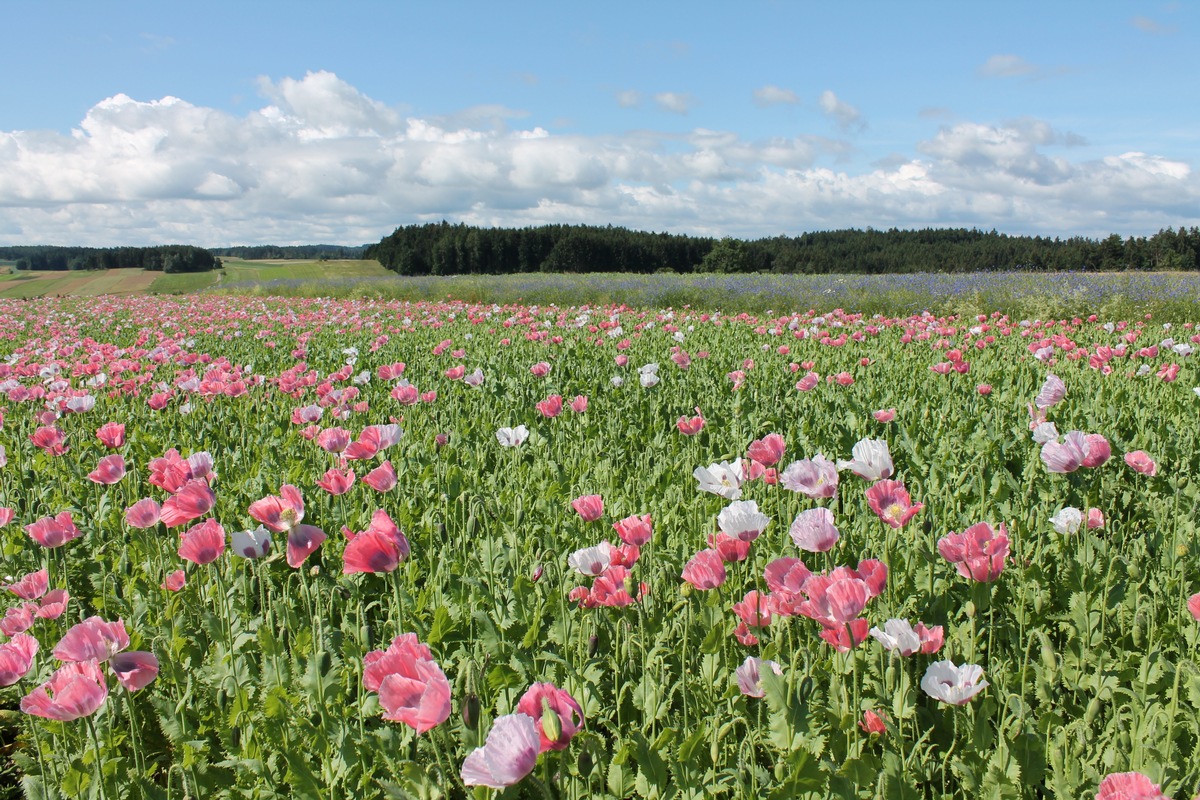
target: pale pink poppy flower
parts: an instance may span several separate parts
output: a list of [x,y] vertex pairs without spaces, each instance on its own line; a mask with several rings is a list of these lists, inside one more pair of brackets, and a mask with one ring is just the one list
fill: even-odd
[[[384,720],[400,722],[413,728],[419,735],[444,722],[449,716],[451,709],[451,691],[448,680],[438,664],[431,659],[428,648],[418,642],[414,634],[403,634],[395,639],[387,651],[373,651],[364,657],[364,688],[378,693]],[[537,736],[533,732],[532,737],[536,751]]]
[[231,534],[231,546],[235,554],[243,558],[252,559],[264,557],[270,549],[270,533],[263,525],[254,530],[236,531]]
[[746,696],[758,698],[762,698],[765,693],[760,682],[763,669],[769,669],[777,675],[782,677],[783,673],[781,666],[776,662],[769,660],[765,660],[750,656],[735,671],[735,676],[740,692]]
[[874,484],[867,490],[866,495],[870,509],[878,515],[881,520],[890,526],[897,529],[902,527],[924,507],[924,503],[912,503],[909,493],[900,481],[883,480]]
[[570,403],[571,410],[575,413],[585,413],[588,407],[588,398],[583,395],[577,395]]
[[884,623],[884,628],[872,627],[869,632],[886,650],[898,652],[904,658],[918,653],[928,654],[937,652],[941,647],[944,639],[942,626],[927,628],[920,622],[915,630],[907,620],[899,619],[890,619]]
[[[552,683],[534,683],[523,695],[517,705],[517,712],[525,714],[538,721],[539,752],[556,751],[564,750],[577,732],[582,729],[584,722],[583,711],[578,702],[566,691],[557,687]],[[557,724],[553,720],[557,716]],[[546,729],[549,724],[551,730]]]
[[332,454],[340,454],[349,444],[351,440],[351,435],[349,431],[339,427],[323,429],[316,438],[316,444],[323,449]]
[[389,459],[362,477],[362,482],[377,492],[386,493],[397,485],[397,475]]
[[310,441],[316,438],[320,434],[321,430],[320,426],[313,424],[315,425],[310,425],[304,428],[299,431],[300,435],[305,439]]
[[1032,432],[1032,438],[1035,443],[1041,445],[1052,441],[1057,442],[1060,435],[1054,422],[1042,422],[1035,427]]
[[706,421],[702,416],[699,408],[697,406],[696,411],[696,416],[689,418],[685,416],[681,416],[676,423],[677,429],[683,434],[687,436],[693,436],[705,427]]
[[9,507],[0,507],[0,529],[6,526],[11,522],[15,515],[15,510]]
[[577,550],[568,556],[568,565],[581,574],[593,577],[601,575],[608,569],[612,562],[612,547],[606,540],[598,545]]
[[190,473],[192,479],[196,480],[203,479],[211,484],[212,479],[216,477],[214,469],[214,462],[211,454],[206,451],[201,451],[192,454],[186,460]]
[[941,375],[947,375],[954,369],[954,363],[947,361],[945,362],[940,362],[929,367],[929,370]]
[[106,447],[112,449],[116,449],[124,445],[125,441],[125,425],[110,421],[99,427],[96,431],[96,438]]
[[109,665],[121,685],[128,691],[132,693],[144,688],[154,681],[159,671],[159,661],[152,653],[144,651],[130,651],[114,655],[109,661]]
[[748,457],[767,467],[775,466],[781,459],[785,448],[784,438],[779,433],[771,433],[766,436],[751,443],[747,451]]
[[1188,610],[1197,621],[1200,621],[1200,592],[1189,597],[1186,605]]
[[716,551],[725,563],[744,562],[749,554],[751,542],[743,540],[722,532],[707,536],[707,542],[712,549]]
[[65,454],[70,448],[65,444],[65,433],[56,427],[45,426],[38,429],[30,437],[30,441],[36,446],[42,449],[47,455],[58,456]]
[[1051,407],[1064,399],[1066,392],[1066,388],[1064,382],[1054,374],[1049,374],[1040,391],[1033,402],[1038,409],[1045,409]]
[[32,666],[34,656],[39,648],[39,643],[34,637],[24,633],[18,633],[12,637],[10,641],[0,645],[0,687],[6,687],[14,684],[26,676]]
[[992,394],[992,386],[989,384],[979,384],[976,388],[977,392],[982,396],[986,396]]
[[617,366],[622,367],[627,366],[629,360],[627,355],[619,354],[614,358],[614,362]]
[[742,370],[734,370],[727,374],[727,378],[733,383],[732,390],[737,392],[742,386],[746,379],[746,373]]
[[803,392],[807,392],[813,389],[819,384],[820,376],[818,373],[810,371],[795,384],[795,388],[799,391]]
[[838,469],[848,468],[855,474],[869,481],[876,481],[890,477],[893,472],[893,464],[888,446],[885,440],[862,439],[852,447],[852,459],[848,461],[844,460],[838,460]]
[[26,574],[12,584],[7,584],[2,587],[23,600],[34,600],[44,595],[48,589],[48,570],[44,568],[37,571]]
[[601,496],[593,494],[579,497],[571,501],[571,506],[584,521],[594,521],[600,519],[604,514],[603,500]]
[[183,559],[199,565],[206,565],[216,560],[224,551],[226,547],[225,530],[214,518],[210,518],[203,523],[193,526],[180,535],[180,544],[178,548],[178,555]]
[[514,713],[497,718],[488,734],[486,743],[469,754],[464,761],[461,770],[462,782],[468,786],[484,786],[500,790],[516,784],[530,773],[536,765],[539,749],[538,727],[534,718],[524,713]]
[[8,608],[0,622],[0,631],[7,636],[12,637],[31,628],[35,620],[34,611],[39,607],[36,603],[28,602],[21,605]]
[[[7,463],[7,457],[5,447],[2,445],[0,445],[0,468],[6,467]],[[2,420],[0,420],[0,424],[2,424]]]
[[1100,466],[1109,460],[1111,456],[1111,447],[1106,438],[1100,434],[1087,434],[1085,438],[1087,445],[1087,452],[1082,462],[1082,467],[1093,468]]
[[646,544],[652,536],[652,517],[649,513],[641,516],[633,515],[625,518],[612,525],[623,542],[640,547]]
[[1009,539],[1005,525],[1001,523],[997,532],[990,524],[983,522],[971,526],[961,533],[952,532],[938,541],[937,547],[940,554],[955,566],[960,575],[979,582],[990,582],[996,580],[1003,571],[1009,551]]
[[59,721],[71,721],[94,714],[103,704],[108,695],[107,680],[103,670],[96,661],[70,662],[59,668],[46,683],[39,686],[21,700],[21,711],[32,715]]
[[852,620],[843,625],[835,626],[823,626],[819,634],[821,638],[834,648],[838,652],[845,653],[856,647],[868,638],[868,630],[870,623],[865,619],[860,618]]
[[25,527],[26,531],[31,538],[43,547],[56,548],[83,535],[73,522],[70,512],[64,510],[53,518],[44,517]]
[[310,404],[310,405],[293,409],[291,416],[291,423],[297,425],[303,425],[315,423],[319,421],[323,415],[324,411],[322,407]]
[[772,621],[772,616],[766,596],[755,590],[750,590],[741,601],[733,604],[732,610],[745,625],[755,628],[769,627]]
[[418,388],[413,385],[405,383],[397,386],[391,391],[391,397],[404,405],[416,405],[420,400],[420,394]]
[[1049,441],[1043,444],[1040,456],[1048,471],[1052,473],[1065,474],[1073,472],[1081,466],[1088,455],[1089,445],[1085,434],[1080,431],[1071,431],[1065,436],[1062,444],[1055,441]]
[[331,495],[336,496],[344,494],[349,491],[355,481],[354,470],[330,468],[315,484]]
[[119,453],[100,458],[95,470],[88,474],[88,479],[97,484],[106,485],[112,485],[124,478],[126,473],[124,459]]
[[365,460],[373,457],[377,454],[397,443],[402,435],[402,431],[397,423],[382,425],[373,425],[365,427],[357,440],[347,445],[342,455],[346,460]]
[[463,377],[464,384],[471,387],[476,388],[482,385],[485,379],[485,376],[481,368],[476,368],[473,372],[468,374]]
[[1064,535],[1072,535],[1077,533],[1083,521],[1083,515],[1081,511],[1074,507],[1068,506],[1063,508],[1050,518],[1050,522],[1055,531]]
[[548,375],[550,371],[550,365],[544,361],[540,361],[530,367],[530,373],[537,377],[544,377]]
[[126,524],[135,528],[143,529],[151,527],[158,523],[160,516],[161,508],[157,502],[149,497],[138,501],[127,509],[125,515]]
[[877,410],[872,413],[873,418],[877,421],[884,424],[890,423],[895,419],[896,413],[896,408],[890,408],[885,410]]
[[508,427],[499,428],[495,434],[501,446],[508,447],[515,447],[519,446],[525,442],[530,434],[525,425],[519,425],[514,428]]
[[719,495],[728,500],[738,500],[741,495],[741,485],[744,479],[744,473],[741,459],[737,459],[733,463],[725,462],[710,464],[708,468],[697,467],[693,473],[693,477],[699,482],[698,490]]
[[551,395],[535,404],[536,409],[543,417],[550,418],[554,418],[561,414],[563,407],[563,399],[560,394]]
[[71,597],[65,589],[56,589],[48,592],[38,600],[38,606],[33,612],[38,619],[57,619],[63,615]]
[[701,590],[708,590],[716,588],[722,585],[727,577],[723,559],[716,550],[706,549],[699,552],[688,561],[682,572],[682,578],[695,588]]
[[735,638],[743,645],[749,647],[759,644],[760,640],[753,632],[754,629],[750,628],[744,621],[739,621],[735,627],[734,634]]
[[780,477],[780,482],[783,487],[803,494],[811,499],[817,499],[834,497],[837,493],[839,478],[836,464],[819,453],[813,458],[794,462],[786,468]]
[[770,517],[760,512],[756,501],[733,501],[718,514],[718,525],[721,531],[730,536],[748,542],[755,540],[763,531],[770,521]]
[[280,495],[266,497],[252,503],[249,508],[249,515],[273,532],[284,532],[288,534],[287,547],[287,563],[294,568],[298,568],[311,553],[316,550],[327,537],[325,533],[314,526],[300,524],[304,517],[304,506],[301,494],[295,486],[285,484],[281,486]]
[[968,665],[956,666],[950,659],[930,664],[923,677],[920,684],[923,691],[930,696],[944,703],[955,705],[964,705],[990,684],[983,677],[983,668],[976,665]]
[[344,527],[343,532],[349,540],[343,555],[344,561],[343,574],[391,572],[410,555],[410,546],[406,536],[398,528],[385,511],[381,509],[375,511],[368,530],[356,534]]
[[1148,776],[1137,772],[1112,773],[1105,777],[1099,785],[1095,800],[1171,800],[1162,792],[1159,784],[1154,784]]
[[189,480],[186,484],[164,502],[160,511],[160,520],[167,528],[179,526],[202,516],[214,507],[216,500],[215,494],[205,480]]
[[801,592],[805,583],[812,575],[801,559],[790,557],[775,559],[764,569],[764,577],[767,584],[773,593],[785,593],[796,594]]
[[1124,459],[1126,464],[1136,472],[1149,476],[1155,476],[1157,472],[1157,465],[1154,461],[1145,451],[1137,450],[1125,454]]
[[1097,508],[1091,508],[1088,513],[1087,522],[1087,529],[1102,529],[1105,525],[1105,520],[1103,512]]
[[834,525],[833,513],[828,509],[820,507],[800,512],[790,526],[789,533],[797,548],[809,552],[826,552],[836,544],[841,535]]
[[53,650],[53,657],[61,661],[82,662],[92,660],[103,662],[127,648],[130,642],[122,620],[108,622],[97,616],[92,616],[70,628]]
[[177,592],[183,589],[186,584],[186,576],[184,571],[181,569],[172,572],[166,575],[160,588],[173,592]]
[[463,378],[466,372],[465,366],[461,365],[457,365],[445,371],[445,377],[450,380],[455,381]]
[[886,733],[886,714],[881,715],[872,710],[866,710],[863,714],[862,718],[859,722],[859,726],[863,731],[869,735],[880,735]]

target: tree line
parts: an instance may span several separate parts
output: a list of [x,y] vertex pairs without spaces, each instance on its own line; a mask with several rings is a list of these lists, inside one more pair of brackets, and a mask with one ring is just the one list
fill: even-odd
[[850,229],[750,240],[710,238],[635,231],[619,227],[551,225],[521,228],[484,228],[444,222],[402,227],[364,251],[362,258],[378,260],[384,267],[402,275],[495,274],[530,272],[657,272],[897,273],[906,272],[1193,270],[1200,268],[1200,228],[1163,229],[1151,236],[1121,238],[1117,233],[1103,239],[1014,236],[976,229],[864,230]]
[[51,246],[24,246],[0,247],[0,260],[14,261],[17,270],[62,271],[132,268],[173,273],[209,271],[221,267],[220,260],[209,250],[188,245],[166,245],[151,247],[123,247],[101,248]]
[[285,259],[323,260],[344,259],[360,259],[368,245],[347,246],[341,245],[315,244],[317,245],[270,245],[236,246],[220,248],[209,248],[215,256],[252,260]]

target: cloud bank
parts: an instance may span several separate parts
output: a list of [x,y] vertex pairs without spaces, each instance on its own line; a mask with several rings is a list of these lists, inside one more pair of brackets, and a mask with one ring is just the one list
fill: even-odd
[[[1128,151],[1080,161],[1067,158],[1082,138],[1033,119],[999,123],[957,122],[912,145],[912,152],[855,172],[843,167],[854,145],[843,139],[806,134],[750,140],[735,132],[695,129],[685,134],[641,130],[619,135],[553,134],[538,126],[521,126],[523,112],[498,105],[477,107],[436,119],[407,116],[372,99],[329,72],[260,83],[263,107],[239,116],[169,97],[144,102],[120,94],[96,104],[71,134],[41,131],[0,131],[0,242],[100,245],[181,242],[212,246],[249,243],[374,242],[399,225],[447,219],[481,225],[521,226],[548,223],[612,224],[642,229],[751,237],[846,227],[970,226],[1055,235],[1153,232],[1166,225],[1199,225],[1200,182],[1190,164],[1159,154]],[[819,101],[824,112],[845,128],[861,124],[861,114],[830,92]],[[692,101],[686,94],[654,99],[663,108],[684,114]]]

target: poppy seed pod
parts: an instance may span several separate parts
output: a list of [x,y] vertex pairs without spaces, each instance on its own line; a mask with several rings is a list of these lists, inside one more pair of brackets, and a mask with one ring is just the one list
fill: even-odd
[[598,650],[599,642],[599,638],[597,634],[591,634],[588,643],[588,654],[589,658],[595,657]]
[[480,700],[477,694],[470,692],[463,700],[461,706],[461,712],[464,725],[471,729],[475,729],[478,725],[480,716]]

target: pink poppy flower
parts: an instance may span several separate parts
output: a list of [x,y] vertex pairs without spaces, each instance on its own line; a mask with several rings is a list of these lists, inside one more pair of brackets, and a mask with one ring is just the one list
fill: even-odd
[[[383,718],[390,721],[402,722],[421,734],[444,722],[449,716],[451,709],[451,691],[449,683],[440,667],[433,660],[428,647],[420,643],[413,632],[396,636],[387,650],[370,652],[363,658],[364,672],[363,684],[367,691],[377,692],[384,711]],[[536,734],[533,734],[534,744],[536,748]]]
[[561,395],[554,394],[549,396],[543,400],[535,404],[537,411],[543,416],[547,418],[554,418],[561,414],[563,407],[563,400]]
[[1155,375],[1165,382],[1173,382],[1177,379],[1180,367],[1177,363],[1171,363],[1161,367]]
[[577,395],[570,403],[571,410],[575,413],[585,413],[588,407],[588,397],[581,395]]
[[751,542],[722,532],[707,536],[707,541],[711,549],[715,550],[725,563],[732,563],[745,561],[749,553]]
[[330,468],[323,477],[316,482],[317,486],[333,496],[341,495],[349,491],[355,481],[354,470]]
[[210,518],[204,522],[190,528],[180,536],[180,544],[178,548],[178,555],[183,559],[199,565],[205,565],[214,561],[224,552],[226,545],[225,530],[214,518]]
[[149,482],[153,485],[160,487],[170,494],[175,494],[193,477],[191,464],[180,456],[177,450],[171,448],[161,457],[152,459],[149,464],[150,473]]
[[351,435],[349,431],[339,427],[323,429],[317,436],[315,441],[318,446],[332,454],[339,454],[346,449],[351,440]]
[[36,617],[42,619],[57,619],[63,615],[71,597],[65,589],[57,589],[48,592],[39,599],[37,608],[32,611]]
[[1089,453],[1089,445],[1086,435],[1079,431],[1070,431],[1064,438],[1063,444],[1053,440],[1044,443],[1040,455],[1041,459],[1049,472],[1061,474],[1071,473],[1082,466]]
[[206,481],[193,479],[189,481],[163,503],[160,512],[160,521],[167,527],[177,527],[200,517],[212,509],[216,501],[215,494]]
[[767,467],[775,466],[781,459],[786,445],[783,438],[779,433],[771,433],[766,436],[751,443],[747,451],[748,457]]
[[37,571],[26,574],[15,582],[2,587],[23,600],[34,600],[43,596],[48,591],[48,570],[44,568]]
[[26,532],[35,541],[44,547],[55,548],[82,536],[82,532],[74,525],[70,512],[64,511],[53,518],[44,517],[25,527]]
[[548,375],[550,371],[550,365],[544,361],[540,361],[530,367],[530,373],[537,377],[544,377]]
[[1197,621],[1200,621],[1200,592],[1189,597],[1186,605],[1188,610]]
[[497,718],[488,734],[486,743],[469,754],[464,761],[461,770],[462,782],[468,786],[484,786],[500,790],[516,784],[530,773],[536,765],[539,749],[538,727],[534,718],[524,713],[514,713]]
[[886,714],[881,715],[872,710],[865,710],[859,724],[860,728],[869,735],[880,735],[886,733]]
[[688,561],[682,572],[682,578],[698,590],[707,590],[717,588],[725,582],[727,575],[722,557],[716,550],[707,549],[701,551]]
[[1097,508],[1092,508],[1088,510],[1087,523],[1087,529],[1099,529],[1103,528],[1105,524],[1105,520],[1103,512]]
[[1066,387],[1062,380],[1053,374],[1049,374],[1034,402],[1037,408],[1044,409],[1051,407],[1064,399],[1066,392]]
[[12,685],[26,676],[32,667],[33,659],[39,648],[39,643],[34,637],[24,633],[18,633],[12,637],[10,641],[0,645],[0,688]]
[[811,499],[830,498],[837,494],[839,480],[836,464],[818,453],[813,459],[805,459],[794,462],[785,469],[780,477],[780,482],[784,488],[803,494]]
[[700,432],[706,424],[706,420],[702,416],[699,408],[697,406],[696,411],[696,416],[689,418],[685,416],[681,416],[676,423],[677,428],[684,436],[693,436]]
[[0,529],[6,526],[11,522],[15,515],[15,510],[9,507],[0,507]]
[[884,424],[890,423],[895,419],[896,413],[896,408],[890,408],[885,410],[877,410],[872,413],[873,418],[877,421]]
[[1086,434],[1085,438],[1086,444],[1086,454],[1081,463],[1082,467],[1093,468],[1100,466],[1109,460],[1111,456],[1111,447],[1106,438],[1100,434]]
[[803,392],[807,392],[813,389],[819,384],[820,376],[818,373],[810,371],[795,384],[795,388],[799,391]]
[[416,386],[409,384],[402,384],[395,387],[391,393],[391,397],[404,405],[414,405],[420,402],[419,390]]
[[750,590],[741,601],[733,604],[732,609],[739,619],[749,627],[758,628],[770,626],[772,619],[772,613],[769,608],[766,595],[763,595],[756,590]]
[[410,546],[408,540],[384,510],[380,509],[374,512],[370,526],[367,530],[357,534],[344,527],[343,532],[349,540],[343,555],[344,561],[343,574],[392,572],[410,555]]
[[358,439],[347,446],[343,453],[343,457],[349,460],[367,460],[398,442],[402,434],[399,424],[393,423],[385,425],[374,425],[364,428]]
[[37,429],[34,434],[30,436],[30,441],[36,446],[42,449],[47,455],[58,456],[65,454],[69,449],[65,442],[65,433],[56,427],[45,426]]
[[902,482],[890,480],[881,480],[870,487],[866,492],[869,507],[883,521],[890,526],[897,529],[902,527],[925,506],[921,503],[912,503],[909,495]]
[[1162,792],[1159,784],[1154,784],[1148,776],[1137,772],[1108,774],[1099,785],[1095,800],[1171,800]]
[[95,660],[64,664],[54,673],[49,681],[39,686],[21,700],[20,709],[25,713],[53,720],[72,721],[95,713],[103,704],[108,694],[106,675]]
[[159,663],[156,657],[152,653],[144,651],[130,651],[114,655],[109,661],[109,665],[116,676],[119,683],[128,691],[132,693],[144,688],[154,681],[159,671]]
[[445,371],[445,377],[452,381],[456,381],[462,379],[466,372],[465,366],[461,365],[457,365]]
[[9,637],[13,637],[28,630],[33,625],[35,618],[33,613],[38,607],[36,603],[28,602],[21,605],[8,608],[0,622],[0,631]]
[[148,528],[157,524],[160,518],[160,505],[152,499],[146,498],[137,502],[126,510],[125,518],[126,524],[132,527],[142,529]]
[[103,485],[111,485],[120,481],[126,474],[124,459],[119,453],[100,458],[96,469],[87,476],[92,482]]
[[939,540],[937,545],[939,553],[954,565],[961,576],[980,582],[990,582],[996,580],[1003,571],[1009,551],[1009,539],[1004,523],[1000,524],[998,532],[989,523],[976,523],[960,533],[953,532]]
[[651,514],[646,514],[641,516],[633,515],[614,523],[613,526],[624,543],[641,547],[651,539],[653,527]]
[[92,616],[70,628],[53,650],[53,656],[60,661],[83,662],[91,660],[103,662],[127,648],[130,642],[122,620],[108,622],[97,616]]
[[604,513],[602,496],[598,495],[585,495],[572,500],[571,504],[573,508],[584,521],[594,521],[600,519]]
[[774,560],[764,569],[764,576],[768,587],[773,592],[798,593],[802,592],[804,584],[812,575],[801,559],[789,557],[785,557]]
[[1125,454],[1124,459],[1126,464],[1136,472],[1149,476],[1155,476],[1157,472],[1157,465],[1149,455],[1145,451],[1137,450]]
[[979,384],[976,388],[977,392],[982,396],[987,396],[991,394],[992,390],[992,386],[989,384]]
[[362,477],[363,483],[379,493],[386,493],[396,486],[398,481],[396,472],[389,459]]
[[314,526],[301,524],[304,517],[304,504],[300,491],[294,486],[286,484],[280,488],[280,495],[266,497],[252,503],[248,510],[251,517],[263,524],[269,531],[287,533],[287,563],[294,568],[298,568],[307,558],[327,537],[325,533]]
[[809,552],[825,552],[831,549],[840,538],[839,530],[833,524],[834,519],[833,514],[829,509],[820,507],[801,512],[794,520],[789,530],[792,540],[799,549]]
[[125,441],[125,425],[110,421],[99,427],[96,431],[96,437],[104,446],[110,449],[117,449],[124,445]]
[[799,614],[819,622],[823,626],[829,628],[842,628],[860,615],[871,597],[867,584],[862,579],[843,575],[838,576],[817,574],[806,579],[802,590],[807,598],[798,609]]
[[173,592],[177,592],[183,589],[186,584],[186,576],[183,570],[179,569],[172,572],[166,575],[160,588]]
[[[596,579],[585,603],[586,607],[610,607],[617,608],[626,607],[637,601],[629,591],[631,584],[629,570],[625,566],[612,565]],[[638,598],[644,596],[648,590],[645,583],[641,583],[638,587],[639,591]]]
[[556,751],[565,750],[573,736],[583,727],[584,720],[583,711],[579,704],[567,691],[560,689],[551,683],[534,683],[523,695],[517,705],[517,712],[529,715],[532,719],[541,720],[537,726],[539,738],[539,752]]
[[838,652],[848,652],[866,640],[868,635],[869,622],[865,619],[854,619],[844,625],[833,627],[822,626],[819,636]]
[[735,676],[740,692],[747,697],[763,698],[765,692],[761,684],[761,675],[764,668],[769,669],[780,677],[783,673],[781,666],[776,662],[751,656],[746,659],[735,671]]

